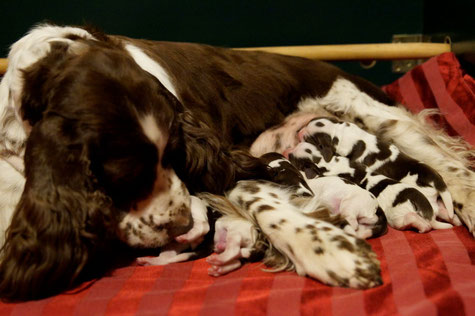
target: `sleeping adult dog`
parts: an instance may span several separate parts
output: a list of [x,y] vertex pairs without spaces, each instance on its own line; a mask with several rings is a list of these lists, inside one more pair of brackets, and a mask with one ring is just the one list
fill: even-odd
[[361,122],[367,129],[393,141],[410,155],[432,166],[443,176],[458,206],[456,210],[473,232],[474,220],[473,174],[463,154],[450,149],[451,145],[460,145],[397,107],[383,92],[373,85],[323,62],[259,52],[243,52],[197,44],[159,42],[107,35],[82,28],[39,25],[14,44],[9,55],[9,68],[0,85],[0,108],[2,115],[2,145],[12,156],[24,157],[25,186],[13,215],[1,256],[0,271],[0,296],[9,299],[30,299],[53,294],[70,287],[81,274],[102,259],[102,255],[116,239],[131,246],[151,248],[163,246],[201,223],[194,222],[190,206],[190,194],[203,191],[221,193],[235,184],[237,180],[263,177],[265,166],[245,150],[262,131],[283,121],[286,116],[298,110]]

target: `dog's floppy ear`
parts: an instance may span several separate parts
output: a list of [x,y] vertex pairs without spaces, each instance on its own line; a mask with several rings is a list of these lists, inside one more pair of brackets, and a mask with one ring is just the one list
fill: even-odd
[[[169,161],[176,171],[179,177],[186,182],[189,190],[198,192],[205,191],[216,193],[222,193],[233,186],[237,180],[248,179],[266,179],[267,173],[266,164],[259,159],[250,155],[247,151],[233,148],[225,144],[207,124],[200,120],[198,120],[188,111],[184,111],[178,115],[178,124],[177,132],[171,135],[175,139],[170,139],[166,151],[165,158],[165,164]],[[172,151],[170,144],[175,144]]]
[[22,104],[21,111],[22,119],[27,121],[32,126],[41,119],[47,106],[47,98],[50,94],[49,92],[53,90],[49,82],[49,78],[55,78],[57,77],[51,74],[59,69],[64,70],[64,62],[70,58],[69,49],[69,44],[62,42],[50,42],[50,52],[39,62],[35,63],[26,69],[22,70],[23,76],[23,88],[21,104]]
[[87,147],[82,140],[84,135],[75,135],[73,123],[58,116],[53,115],[42,120],[34,126],[28,139],[25,156],[25,166],[26,182],[24,191],[13,217],[0,258],[0,297],[7,300],[29,300],[53,295],[71,287],[95,253],[108,238],[108,233],[116,224],[111,212],[111,204],[105,196],[95,189],[90,177]]

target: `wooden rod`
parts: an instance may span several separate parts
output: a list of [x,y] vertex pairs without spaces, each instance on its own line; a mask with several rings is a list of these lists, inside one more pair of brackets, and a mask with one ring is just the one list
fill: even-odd
[[[336,45],[293,46],[264,47],[235,48],[236,50],[253,51],[263,51],[275,53],[329,61],[362,60],[385,60],[408,59],[423,59],[432,57],[447,52],[451,52],[451,45],[447,43],[389,43],[385,44],[358,44]],[[8,62],[6,58],[0,58],[0,74],[6,73]]]
[[296,46],[267,47],[235,48],[238,50],[243,50],[252,51],[256,50],[289,55],[329,61],[358,60],[384,60],[407,59],[420,59],[429,58],[447,52],[451,52],[451,45],[446,43],[387,43],[385,44],[359,44],[337,45]]
[[8,62],[6,58],[0,58],[0,75],[5,73],[7,69]]

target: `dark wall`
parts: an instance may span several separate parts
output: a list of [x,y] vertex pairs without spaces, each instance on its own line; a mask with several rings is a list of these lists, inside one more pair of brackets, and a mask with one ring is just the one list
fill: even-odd
[[442,4],[435,4],[433,0],[424,0],[423,29],[423,33],[435,36],[442,35],[440,36],[448,35],[455,41],[475,40],[475,1],[471,0],[452,0],[445,2]]
[[[423,0],[369,0],[363,1],[345,0],[321,1],[317,0],[303,1],[272,0],[262,1],[210,1],[202,0],[192,1],[178,0],[146,1],[106,0],[96,1],[85,4],[81,1],[50,1],[16,0],[2,3],[2,17],[0,21],[0,56],[6,56],[9,45],[19,38],[33,25],[42,21],[48,20],[61,24],[77,24],[90,23],[102,28],[105,32],[149,39],[198,42],[231,47],[283,45],[370,43],[390,42],[392,34],[413,33],[421,33],[423,26]],[[346,63],[337,63],[351,72],[360,74],[379,84],[389,83],[398,76],[391,73],[389,62],[380,62],[371,70],[363,70],[358,63]]]

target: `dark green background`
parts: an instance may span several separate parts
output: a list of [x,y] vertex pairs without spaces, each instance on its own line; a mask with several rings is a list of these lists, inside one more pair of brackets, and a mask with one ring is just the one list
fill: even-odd
[[[50,1],[12,0],[1,4],[2,14],[0,21],[0,56],[6,57],[9,45],[19,38],[33,25],[42,21],[50,21],[61,24],[80,24],[89,23],[97,26],[108,33],[159,40],[199,42],[230,47],[289,45],[376,43],[390,42],[393,34],[415,33],[436,34],[453,34],[457,37],[464,38],[470,37],[475,29],[475,1],[454,0],[442,5],[434,1],[412,0],[383,0],[285,1],[281,0],[269,1],[188,1],[184,0],[142,1],[109,0],[89,2],[79,1]],[[341,62],[337,64],[351,72],[359,74],[379,84],[389,83],[400,75],[391,73],[390,62],[378,62],[376,66],[368,70],[362,69],[358,63]]]

